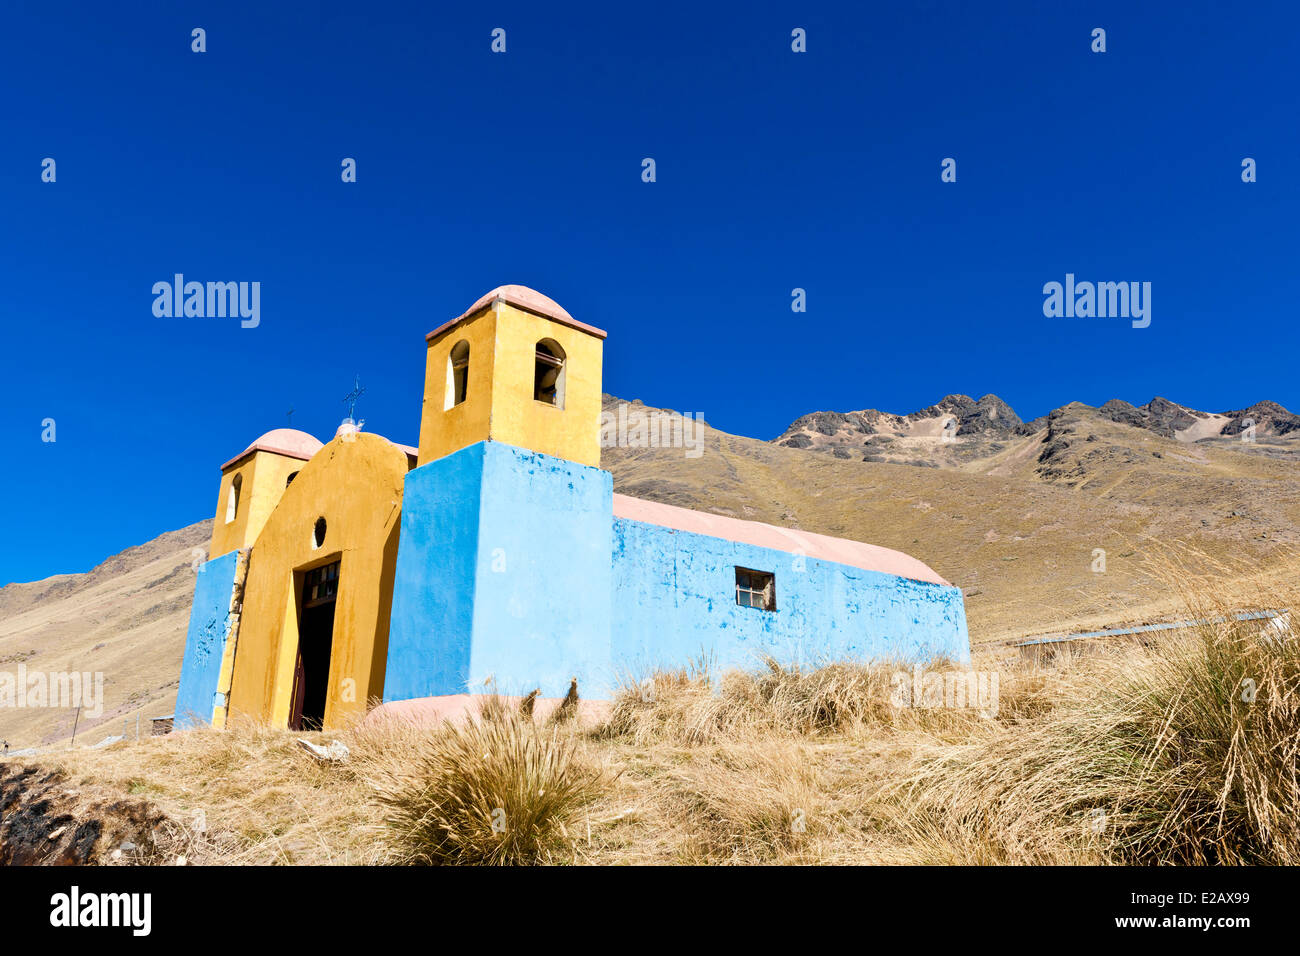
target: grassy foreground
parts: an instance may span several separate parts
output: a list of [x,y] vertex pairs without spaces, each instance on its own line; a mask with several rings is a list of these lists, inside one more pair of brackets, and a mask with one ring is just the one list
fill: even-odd
[[630,684],[599,723],[537,721],[500,702],[482,720],[430,730],[389,722],[311,738],[343,741],[351,751],[347,761],[321,763],[297,746],[294,734],[245,725],[223,733],[197,732],[44,758],[82,799],[111,793],[146,800],[170,819],[164,856],[196,863],[641,863],[1093,863],[1288,864],[1300,862],[1300,651],[1290,627],[1227,619],[1162,638],[1148,647],[1127,644],[1045,666],[988,660],[997,684],[953,680],[957,667],[936,662],[924,674],[882,666],[834,664],[802,672],[770,667],[746,674],[660,673]]

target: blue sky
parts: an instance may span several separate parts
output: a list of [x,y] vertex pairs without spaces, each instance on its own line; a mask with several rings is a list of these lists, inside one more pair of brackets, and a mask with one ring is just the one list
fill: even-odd
[[[551,295],[579,319],[606,329],[605,391],[702,415],[724,430],[769,439],[806,411],[874,407],[908,413],[953,392],[999,394],[1027,419],[1072,400],[1145,402],[1156,394],[1215,411],[1269,399],[1300,408],[1294,365],[1300,177],[1300,13],[1288,3],[918,3],[603,6],[361,3],[7,3],[0,17],[4,144],[0,151],[0,278],[4,278],[5,512],[0,583],[87,569],[113,552],[215,513],[219,464],[295,410],[293,424],[328,439],[345,409],[340,400],[360,374],[366,428],[414,444],[422,395],[423,335],[499,283],[523,283]],[[1042,286],[1070,271],[1081,279],[1152,282],[1152,326],[1138,330],[1122,319],[1044,318]],[[260,281],[261,325],[248,330],[232,319],[155,318],[151,286],[179,272],[199,281]],[[940,182],[942,158],[957,159],[957,183]],[[207,30],[207,53],[191,53],[191,28]],[[1242,158],[1258,161],[1258,183],[1241,182]],[[341,182],[342,158],[358,160],[358,182]],[[790,51],[792,28],[807,30],[807,53]],[[1090,52],[1092,28],[1107,30],[1107,52]],[[793,288],[807,289],[807,313],[790,311]],[[506,29],[507,53],[490,52],[494,27]],[[657,182],[641,182],[642,158],[656,159]],[[57,182],[41,182],[43,158],[57,160]],[[57,442],[41,442],[42,419],[56,419]]]

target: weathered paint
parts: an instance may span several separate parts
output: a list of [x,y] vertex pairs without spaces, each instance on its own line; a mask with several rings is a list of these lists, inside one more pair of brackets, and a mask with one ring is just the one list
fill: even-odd
[[[636,677],[658,667],[676,667],[706,659],[716,671],[760,666],[764,656],[786,665],[811,665],[842,660],[924,660],[943,656],[959,662],[970,660],[962,593],[959,589],[738,542],[621,518],[613,520],[613,580],[612,656],[624,675]],[[776,611],[741,606],[736,602],[735,571],[738,566],[775,575]]]
[[[962,597],[957,588],[727,539],[614,516],[610,473],[495,442],[481,442],[407,475],[385,701],[496,691],[519,694],[538,687],[544,695],[562,695],[575,675],[584,699],[607,699],[624,676],[707,658],[719,669],[758,666],[765,655],[786,664],[812,664],[832,660],[970,658]],[[776,574],[777,611],[743,607],[736,603],[735,572],[737,566]]]
[[716,514],[702,512],[653,501],[615,494],[613,498],[615,517],[741,543],[786,554],[805,557],[919,581],[945,585],[949,583],[918,559],[897,551],[870,544]]
[[[599,335],[495,299],[474,314],[437,332],[427,342],[425,385],[419,447],[419,464],[424,465],[479,441],[493,440],[595,467],[600,463],[601,372],[603,341]],[[565,352],[565,393],[563,409],[535,400],[533,394],[536,344],[543,339],[553,339]],[[466,401],[445,410],[447,362],[451,350],[462,340],[470,346]]]
[[247,556],[245,552],[233,551],[200,564],[196,570],[196,581],[175,709],[175,723],[178,728],[212,723],[217,708],[224,703],[216,699],[223,662],[230,651],[229,643],[237,622],[237,594],[241,587]]
[[[326,728],[337,727],[364,713],[368,698],[382,693],[402,497],[402,482],[407,470],[406,452],[380,436],[355,433],[335,438],[301,468],[255,542],[251,556],[230,695],[230,713],[286,727],[291,709],[303,576],[310,569],[340,560],[328,692],[324,718]],[[312,548],[312,530],[319,517],[326,518],[326,537],[320,549]]]
[[602,470],[497,442],[481,442],[407,474],[384,699],[395,700],[484,691],[489,685],[504,693],[525,693],[537,687],[544,696],[562,696],[575,676],[585,696],[602,696],[610,685],[609,633],[611,476]]

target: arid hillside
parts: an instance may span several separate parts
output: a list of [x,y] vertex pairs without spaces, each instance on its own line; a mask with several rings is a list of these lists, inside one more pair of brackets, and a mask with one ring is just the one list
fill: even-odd
[[[972,640],[990,652],[1014,638],[1168,619],[1179,611],[1164,565],[1171,557],[1218,574],[1243,606],[1254,604],[1258,589],[1294,563],[1300,538],[1300,435],[1289,412],[1265,402],[1239,413],[1211,416],[1158,400],[1140,409],[1115,402],[1097,409],[1074,403],[1028,425],[992,395],[977,402],[957,396],[914,416],[821,413],[803,418],[773,443],[705,429],[699,455],[680,447],[611,447],[603,453],[617,491],[682,506],[866,541],[915,554],[964,591]],[[79,717],[78,743],[94,743],[173,709],[193,582],[193,560],[206,551],[211,521],[202,521],[111,557],[92,571],[0,588],[0,670],[83,671],[104,673],[104,712]],[[77,715],[71,710],[7,707],[0,715],[0,736],[17,748],[67,741]],[[1240,438],[1247,417],[1255,422],[1254,442]],[[959,421],[945,437],[945,416]],[[609,396],[606,408],[614,411],[622,402]]]
[[194,582],[193,564],[196,555],[205,557],[212,527],[210,519],[167,534],[113,556],[85,574],[60,575],[35,582],[12,584],[0,590],[0,671],[17,675],[20,667],[45,673],[86,672],[103,674],[102,713],[95,715],[62,708],[7,707],[0,710],[0,734],[14,749],[69,741],[76,720],[78,743],[91,744],[123,732],[124,725],[134,737],[137,715],[141,715],[140,734],[148,734],[149,717],[170,713],[174,704]]
[[[1165,567],[1170,560],[1220,574],[1243,604],[1252,604],[1258,586],[1294,562],[1300,539],[1300,431],[1290,430],[1288,412],[1257,416],[1253,442],[1233,434],[1202,436],[1179,419],[1206,420],[1153,403],[1157,413],[1133,424],[1115,403],[1096,409],[1075,402],[1028,426],[992,395],[976,403],[959,395],[944,402],[966,412],[954,434],[945,438],[940,406],[886,425],[857,417],[868,413],[821,413],[803,418],[772,443],[705,429],[703,452],[693,457],[678,447],[606,449],[603,460],[620,491],[690,507],[871,542],[915,554],[964,591],[973,643],[984,644],[1022,637],[1162,619],[1177,610]],[[1249,416],[1214,420],[1220,430]],[[821,439],[796,440],[812,427]],[[855,441],[856,455],[843,452]]]

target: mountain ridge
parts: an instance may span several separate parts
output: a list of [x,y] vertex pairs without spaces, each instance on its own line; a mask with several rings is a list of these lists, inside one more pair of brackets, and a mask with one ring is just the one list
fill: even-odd
[[[957,419],[957,436],[986,431],[999,431],[1005,433],[1022,433],[1045,424],[1052,414],[1075,405],[1087,405],[1081,402],[1069,402],[1036,419],[1024,422],[1009,404],[995,394],[989,393],[977,400],[963,393],[950,393],[933,405],[905,414],[892,413],[870,408],[846,412],[824,411],[811,412],[797,418],[774,442],[780,442],[787,436],[809,427],[817,428],[827,422],[850,420],[857,416],[864,424],[873,425],[882,421],[920,421],[948,415]],[[1136,406],[1122,399],[1111,399],[1096,408],[1116,420],[1158,431],[1171,438],[1178,430],[1185,430],[1200,421],[1220,419],[1228,420],[1221,434],[1236,434],[1242,430],[1241,420],[1254,419],[1258,430],[1260,425],[1276,426],[1278,435],[1300,430],[1300,416],[1274,401],[1265,399],[1244,408],[1216,413],[1201,411],[1156,395],[1144,405]]]
[[1080,402],[1067,403],[1036,419],[1023,421],[1010,405],[993,393],[977,399],[955,392],[928,407],[903,415],[868,408],[849,412],[819,411],[800,416],[770,443],[785,447],[829,453],[838,458],[937,467],[968,467],[1001,454],[1009,443],[1032,438],[1057,447],[1047,455],[1047,460],[1060,450],[1060,425],[1082,418],[1113,423],[1187,444],[1235,441],[1251,450],[1271,454],[1300,442],[1300,417],[1276,402],[1264,399],[1246,407],[1217,413],[1201,411],[1158,396],[1139,407],[1117,398],[1094,407]]

